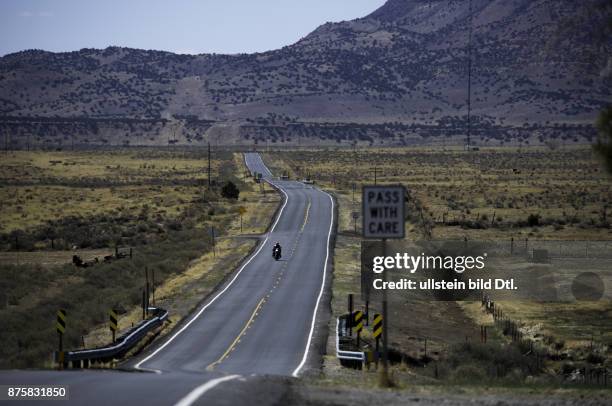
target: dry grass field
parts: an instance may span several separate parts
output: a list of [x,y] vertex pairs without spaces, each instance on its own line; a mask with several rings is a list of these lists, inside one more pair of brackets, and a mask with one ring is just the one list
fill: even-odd
[[[272,165],[287,171],[297,177],[311,176],[321,186],[352,199],[352,187],[356,184],[355,205],[360,206],[360,187],[375,181],[382,184],[400,183],[404,185],[417,205],[415,215],[431,229],[431,237],[438,239],[462,237],[467,234],[474,239],[495,239],[503,237],[530,237],[538,239],[610,239],[612,232],[609,226],[609,203],[612,199],[612,186],[610,178],[589,147],[575,147],[552,151],[547,149],[485,148],[469,154],[457,149],[426,148],[414,148],[338,150],[332,149],[269,153],[266,158]],[[410,236],[422,233],[423,229],[412,227]]]
[[[211,166],[212,187],[208,187],[208,169],[205,149],[172,149],[130,149],[64,152],[10,152],[0,162],[0,310],[1,338],[5,344],[0,354],[1,367],[32,367],[49,366],[51,353],[58,344],[54,328],[54,314],[58,308],[65,308],[69,316],[65,344],[68,348],[90,347],[107,343],[110,337],[106,323],[106,312],[112,307],[120,310],[120,327],[122,331],[138,320],[145,267],[155,275],[156,303],[169,309],[172,321],[176,323],[204,298],[231,271],[256,243],[257,235],[265,231],[281,198],[269,187],[265,194],[246,177],[242,154],[214,150]],[[221,186],[230,180],[241,190],[238,200],[221,196]],[[101,258],[114,253],[116,246],[124,252],[131,246],[134,257],[105,262]],[[72,265],[72,255],[79,255],[85,262],[97,258],[101,261],[85,269]],[[212,250],[211,231],[214,227],[216,237],[215,254]],[[245,208],[241,229],[239,210]]]
[[[298,151],[274,151],[265,155],[266,162],[277,172],[285,172],[296,178],[311,178],[324,189],[333,192],[339,204],[338,236],[335,251],[332,307],[334,316],[346,312],[347,294],[353,292],[360,307],[360,248],[361,216],[356,222],[351,213],[361,213],[361,185],[368,184],[403,184],[408,190],[407,239],[459,239],[499,241],[509,246],[511,237],[519,244],[544,240],[564,240],[557,250],[574,245],[574,240],[612,240],[608,206],[612,198],[612,181],[588,146],[552,150],[543,148],[485,148],[470,153],[457,149],[420,147],[388,149],[306,149]],[[403,361],[393,367],[398,379],[415,380],[415,373],[426,380],[433,375],[433,363],[440,376],[457,381],[468,378],[475,382],[489,382],[490,374],[482,355],[488,353],[511,370],[524,368],[520,354],[512,354],[506,344],[510,341],[502,329],[494,328],[493,318],[484,312],[479,302],[427,302],[391,295],[390,344]],[[579,367],[598,368],[612,360],[612,333],[609,322],[612,316],[612,305],[608,299],[597,302],[553,303],[517,302],[500,303],[505,315],[518,323],[524,336],[535,337],[541,352],[548,353],[546,371],[531,382],[558,382]],[[325,365],[326,375],[336,379],[346,375],[333,356],[327,356]],[[526,383],[528,373],[514,371],[503,373],[502,383]],[[484,324],[490,329],[488,344],[480,346],[480,328]],[[379,304],[373,302],[370,312],[380,312]],[[330,341],[328,352],[333,355],[335,343]],[[334,319],[329,328],[335,328]]]
[[[21,228],[43,224],[46,220],[74,215],[81,216],[126,211],[136,212],[146,206],[156,214],[174,216],[186,207],[200,189],[198,183],[204,184],[207,178],[207,164],[203,151],[198,155],[193,153],[149,150],[135,151],[76,152],[33,152],[17,151],[3,157],[0,178],[0,198],[2,213],[0,232],[8,232]],[[218,173],[222,161],[215,159],[212,163],[212,173]]]

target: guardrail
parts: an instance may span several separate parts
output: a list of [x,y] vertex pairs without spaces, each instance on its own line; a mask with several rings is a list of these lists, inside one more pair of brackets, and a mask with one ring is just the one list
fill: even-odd
[[353,341],[352,337],[348,333],[348,325],[347,321],[350,315],[346,314],[338,317],[336,325],[336,355],[342,365],[345,366],[356,367],[361,368],[366,359],[365,353],[362,351],[356,351],[357,348]]
[[62,354],[56,353],[56,358],[66,368],[71,361],[73,367],[78,368],[82,367],[87,368],[90,362],[106,362],[120,357],[124,355],[146,336],[149,332],[162,325],[168,318],[168,311],[162,308],[150,307],[147,309],[154,314],[152,318],[142,321],[120,337],[111,345],[97,348],[72,351],[67,351]]

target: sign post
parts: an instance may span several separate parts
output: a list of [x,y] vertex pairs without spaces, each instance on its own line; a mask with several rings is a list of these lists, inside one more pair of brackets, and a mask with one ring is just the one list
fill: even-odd
[[[405,217],[404,212],[406,191],[402,185],[389,185],[381,186],[376,185],[372,186],[364,186],[362,190],[363,218],[363,238],[382,239],[383,251],[383,256],[386,257],[386,242],[387,238],[396,239],[403,239],[405,235]],[[390,386],[388,371],[388,313],[387,292],[383,289],[382,310],[382,339],[383,343],[381,376],[380,377],[380,385],[384,387]],[[387,274],[383,271],[383,280],[387,281]]]
[[348,311],[350,316],[347,321],[348,323],[347,327],[350,335],[352,336],[353,318],[352,319],[353,309],[353,294],[348,294]]
[[354,223],[354,232],[357,233],[357,221],[359,217],[360,213],[358,211],[354,211],[352,212],[352,216]]
[[238,209],[238,211],[240,215],[240,231],[242,234],[243,230],[243,216],[246,212],[247,210],[244,206],[240,206]]

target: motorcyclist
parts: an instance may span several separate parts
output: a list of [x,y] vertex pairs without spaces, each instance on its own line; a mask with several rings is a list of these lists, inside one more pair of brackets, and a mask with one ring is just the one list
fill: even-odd
[[[279,259],[281,256],[282,249],[280,243],[277,241],[274,246],[273,249],[273,256],[279,255],[278,256]],[[278,251],[278,255],[277,253]]]

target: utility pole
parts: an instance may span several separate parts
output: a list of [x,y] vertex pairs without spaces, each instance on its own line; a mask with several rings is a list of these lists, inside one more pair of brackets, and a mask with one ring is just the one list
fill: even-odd
[[155,295],[155,291],[156,287],[155,282],[155,272],[153,268],[152,270],[152,282],[151,286],[153,302],[153,306],[156,306]]
[[150,287],[149,282],[148,269],[149,268],[145,267],[145,315],[148,316],[149,308]]
[[176,132],[178,128],[179,124],[180,125],[178,121],[177,121],[175,126],[173,127],[172,134],[172,140],[168,139],[168,144],[171,145],[173,150],[175,149],[174,146],[176,143]]
[[208,142],[208,182],[208,186],[210,189],[211,185],[211,151],[210,142]]
[[468,54],[468,91],[467,104],[468,108],[467,121],[467,135],[466,146],[468,151],[470,150],[471,126],[471,80],[472,58],[472,0],[469,0],[469,15]]
[[144,289],[142,289],[142,319],[145,320],[146,318],[145,309],[146,297],[146,293]]

